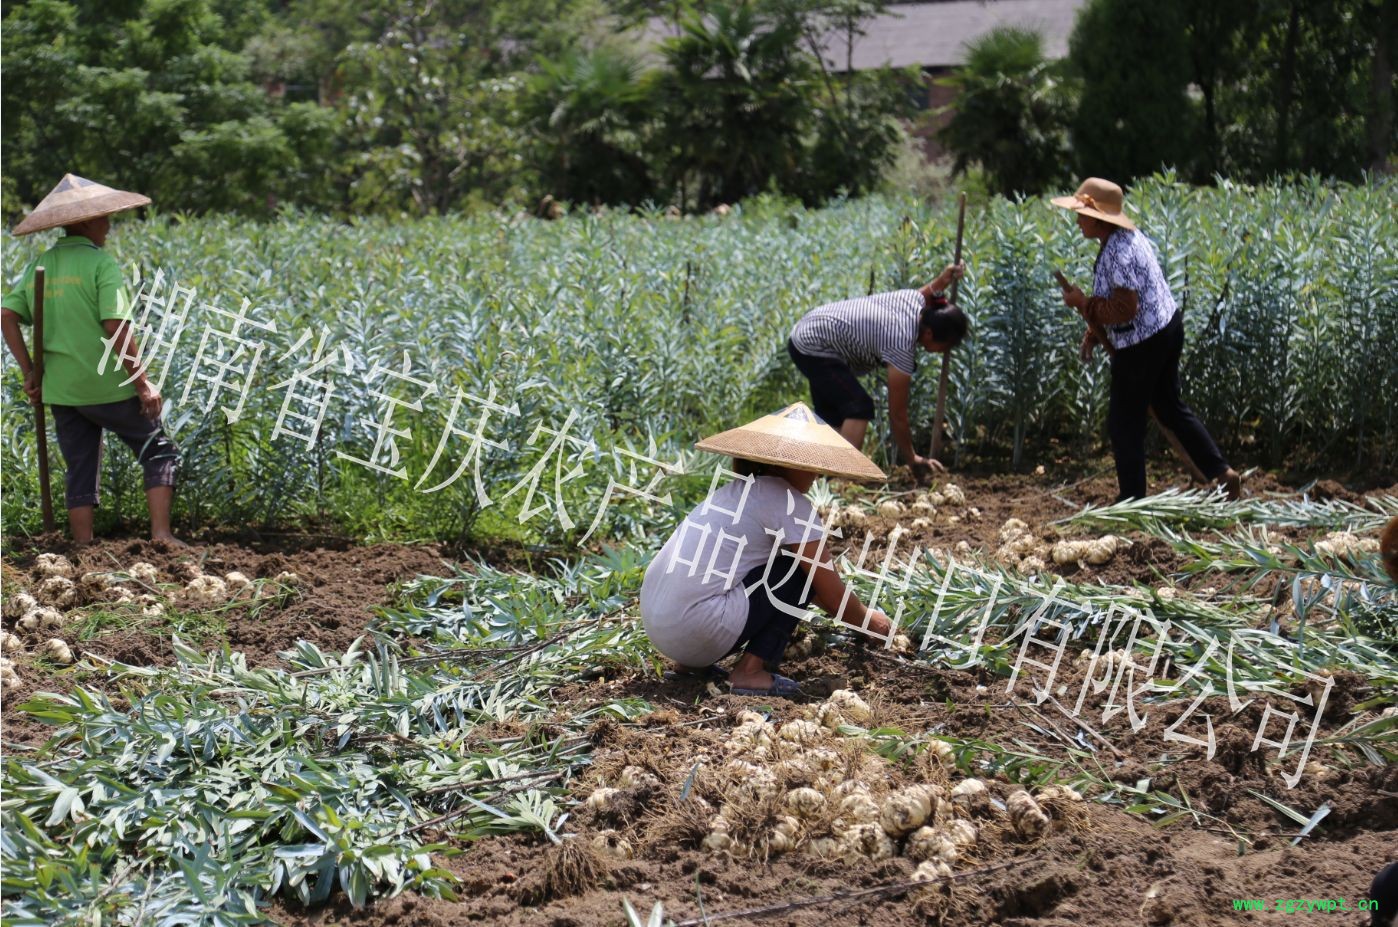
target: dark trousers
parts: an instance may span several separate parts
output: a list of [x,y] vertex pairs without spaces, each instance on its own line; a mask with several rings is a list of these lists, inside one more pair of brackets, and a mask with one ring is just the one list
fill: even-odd
[[869,421],[874,418],[874,402],[849,366],[840,360],[803,354],[789,338],[787,348],[793,362],[810,383],[813,410],[821,420],[838,430],[846,419]]
[[1115,460],[1119,489],[1118,501],[1147,496],[1145,440],[1149,410],[1153,409],[1160,424],[1175,433],[1184,449],[1205,476],[1213,480],[1222,475],[1229,465],[1202,423],[1183,401],[1180,392],[1179,365],[1184,337],[1181,315],[1177,312],[1165,328],[1138,344],[1117,350],[1111,361],[1111,381],[1108,425]]
[[97,505],[100,498],[99,488],[104,430],[113,432],[130,448],[143,468],[145,489],[175,485],[179,450],[158,421],[146,418],[141,410],[139,398],[132,397],[118,402],[80,406],[51,405],[58,441],[66,466],[66,505],[69,509]]
[[800,618],[799,614],[790,614],[777,606],[773,599],[782,603],[792,610],[805,608],[809,601],[809,595],[804,595],[808,574],[801,566],[793,566],[791,557],[781,554],[776,558],[769,575],[767,563],[754,568],[744,577],[743,585],[748,591],[748,615],[745,628],[730,654],[743,650],[758,657],[769,667],[778,663]]

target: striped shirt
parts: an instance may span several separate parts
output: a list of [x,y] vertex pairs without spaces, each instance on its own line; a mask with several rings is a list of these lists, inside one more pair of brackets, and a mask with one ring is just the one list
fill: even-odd
[[910,375],[914,373],[921,314],[927,302],[920,290],[910,289],[851,299],[825,305],[812,310],[796,323],[790,335],[793,345],[803,354],[842,360],[858,376],[889,364]]
[[1177,307],[1163,274],[1154,245],[1142,232],[1122,229],[1112,233],[1099,254],[1095,268],[1093,288],[1095,296],[1110,297],[1114,288],[1131,289],[1137,294],[1138,310],[1136,317],[1127,323],[1107,327],[1114,348],[1124,348],[1140,343],[1160,331],[1173,319]]

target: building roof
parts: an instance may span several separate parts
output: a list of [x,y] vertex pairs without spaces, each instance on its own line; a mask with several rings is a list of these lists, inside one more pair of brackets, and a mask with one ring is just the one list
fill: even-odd
[[[914,66],[938,68],[963,64],[966,44],[997,27],[1011,26],[1039,31],[1044,39],[1044,54],[1051,59],[1064,57],[1077,13],[1087,0],[953,0],[949,2],[900,4],[863,24],[864,36],[856,36],[851,57],[854,70]],[[843,35],[827,42],[826,55],[832,69],[845,70],[847,55]]]
[[[1032,29],[1043,34],[1045,55],[1051,59],[1064,57],[1077,12],[1087,0],[945,0],[941,2],[907,3],[890,6],[886,12],[865,22],[850,54],[844,34],[831,35],[823,46],[829,68],[842,72],[850,61],[854,70],[869,70],[885,67],[908,67],[941,68],[958,66],[964,62],[965,44],[998,27],[1009,26]],[[673,24],[655,17],[642,30],[642,46],[651,49],[675,32]]]

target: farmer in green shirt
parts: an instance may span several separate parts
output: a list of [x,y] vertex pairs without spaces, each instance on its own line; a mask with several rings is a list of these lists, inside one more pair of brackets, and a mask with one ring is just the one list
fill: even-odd
[[[59,445],[66,464],[66,500],[73,539],[81,544],[92,541],[94,509],[98,503],[103,431],[111,431],[132,449],[143,468],[153,540],[179,544],[170,530],[170,514],[179,450],[160,425],[162,396],[145,375],[132,331],[131,308],[115,258],[103,250],[112,213],[151,202],[146,196],[115,190],[69,174],[13,232],[22,235],[62,226],[66,234],[26,269],[21,283],[0,302],[0,329],[24,376],[24,390],[32,403],[52,406]],[[39,384],[20,326],[33,323],[35,266],[45,267],[43,381]]]

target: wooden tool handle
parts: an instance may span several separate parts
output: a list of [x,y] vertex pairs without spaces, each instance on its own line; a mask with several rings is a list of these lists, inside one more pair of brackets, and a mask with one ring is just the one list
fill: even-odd
[[[942,435],[945,419],[945,411],[950,372],[950,352],[944,352],[942,357],[930,447],[928,457],[935,460],[940,458],[942,451]],[[966,194],[962,192],[959,198],[957,234],[954,261],[955,265],[961,263],[966,201]],[[956,303],[959,279],[953,277],[950,295],[950,302]]]
[[41,400],[35,404],[36,444],[39,467],[42,523],[45,531],[52,531],[55,527],[52,503],[51,482],[48,461],[48,447],[45,410],[42,399],[42,391],[44,360],[44,309],[45,269],[41,265],[34,270],[33,322],[34,338],[33,367],[35,379],[41,390]]

